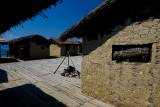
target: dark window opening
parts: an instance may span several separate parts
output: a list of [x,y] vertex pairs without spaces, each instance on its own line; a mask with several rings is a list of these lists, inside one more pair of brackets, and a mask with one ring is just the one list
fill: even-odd
[[152,44],[145,44],[143,45],[113,45],[112,48],[112,60],[118,62],[126,61],[127,62],[150,62],[151,60],[151,54]]

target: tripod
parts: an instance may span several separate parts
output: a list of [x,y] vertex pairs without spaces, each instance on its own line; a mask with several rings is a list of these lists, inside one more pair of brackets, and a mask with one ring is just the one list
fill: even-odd
[[[70,59],[75,69],[75,66],[71,58],[70,57],[70,53],[69,55],[70,51],[67,51],[67,53],[63,60],[57,68],[54,73],[55,74],[64,61],[67,57],[68,59],[68,69],[70,66],[69,67]],[[76,71],[79,77],[80,79],[80,72],[78,71]]]

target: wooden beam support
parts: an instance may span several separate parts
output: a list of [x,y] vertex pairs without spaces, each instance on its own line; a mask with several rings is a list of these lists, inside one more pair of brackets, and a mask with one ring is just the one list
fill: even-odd
[[128,58],[138,56],[144,55],[147,56],[149,55],[149,48],[147,47],[143,47],[145,48],[132,48],[124,50],[116,51],[113,53],[113,59],[115,59]]

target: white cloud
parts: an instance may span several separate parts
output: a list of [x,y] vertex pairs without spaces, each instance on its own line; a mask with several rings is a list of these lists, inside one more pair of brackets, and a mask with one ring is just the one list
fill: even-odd
[[6,35],[2,37],[7,41],[8,41],[15,39],[20,37],[18,36],[10,35]]

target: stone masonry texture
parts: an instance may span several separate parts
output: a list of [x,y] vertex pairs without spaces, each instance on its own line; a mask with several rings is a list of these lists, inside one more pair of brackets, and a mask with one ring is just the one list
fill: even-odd
[[[83,37],[83,51],[84,55],[82,61],[82,93],[93,97],[101,100],[105,102],[108,102],[120,107],[160,107],[160,19],[149,19],[140,23],[141,22],[132,22],[128,18],[125,25],[119,25],[114,28],[110,34],[104,35],[98,34],[98,40],[94,40],[90,41],[87,40],[87,35]],[[147,63],[129,62],[124,62],[118,63],[112,60],[112,45],[142,45],[145,44],[152,44],[151,55],[151,61]]]

